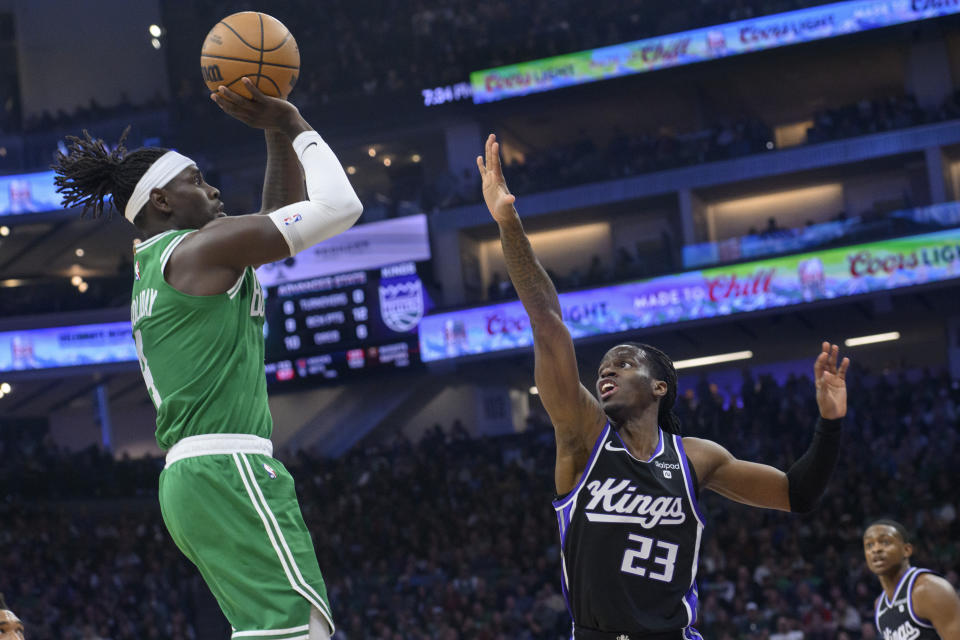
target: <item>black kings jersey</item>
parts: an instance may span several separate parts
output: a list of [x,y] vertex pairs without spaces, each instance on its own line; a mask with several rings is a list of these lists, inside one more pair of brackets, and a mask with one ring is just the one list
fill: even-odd
[[638,460],[630,454],[619,435],[608,423],[598,438],[581,479],[572,492],[554,502],[561,534],[562,589],[576,628],[621,634],[633,640],[648,635],[676,632],[676,637],[695,638],[700,636],[690,626],[696,618],[697,592],[695,580],[704,521],[695,496],[695,483],[680,437],[659,431],[659,445],[650,460]]
[[875,619],[877,628],[884,640],[938,640],[939,636],[930,622],[917,617],[912,607],[912,591],[917,578],[921,573],[931,573],[926,569],[911,567],[902,576],[897,586],[892,600],[888,599],[885,592],[881,594],[876,604]]

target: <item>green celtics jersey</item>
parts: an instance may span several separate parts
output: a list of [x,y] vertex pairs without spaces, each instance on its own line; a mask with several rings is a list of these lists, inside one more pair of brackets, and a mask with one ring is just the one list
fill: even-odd
[[138,244],[135,255],[135,277],[131,309],[131,323],[141,369],[148,393],[157,410],[157,443],[165,451],[182,438],[201,434],[232,433],[252,434],[269,439],[272,429],[272,420],[268,407],[264,366],[264,303],[262,289],[253,269],[249,267],[228,291],[220,295],[194,296],[177,291],[165,281],[163,271],[173,251],[194,230],[170,230]]

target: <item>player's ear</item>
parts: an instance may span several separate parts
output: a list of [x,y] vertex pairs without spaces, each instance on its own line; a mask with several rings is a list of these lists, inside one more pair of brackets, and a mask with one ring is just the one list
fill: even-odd
[[909,543],[905,543],[903,549],[904,547],[904,557],[909,559],[912,555],[914,551],[914,549],[913,545]]
[[157,209],[166,214],[168,214],[173,210],[170,204],[165,191],[159,188],[154,188],[151,192],[149,198],[150,203]]
[[665,397],[668,390],[668,386],[666,382],[661,380],[653,380],[653,392],[655,397],[660,398]]

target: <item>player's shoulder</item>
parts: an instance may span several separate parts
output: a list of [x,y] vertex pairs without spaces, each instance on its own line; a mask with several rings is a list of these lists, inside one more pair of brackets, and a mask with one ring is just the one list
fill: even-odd
[[910,596],[912,601],[912,607],[918,617],[925,619],[932,620],[939,614],[947,612],[954,612],[960,615],[960,598],[951,583],[942,577],[929,571],[923,571],[918,574],[914,582]]
[[913,585],[913,594],[914,598],[921,597],[943,595],[950,596],[957,598],[957,592],[951,583],[941,576],[929,570],[923,570],[918,573]]
[[698,478],[704,483],[720,465],[734,458],[728,450],[714,441],[708,439],[686,436],[682,438],[683,449],[695,470]]
[[708,439],[689,436],[683,436],[682,441],[684,449],[691,458],[695,456],[707,459],[717,459],[718,461],[731,456],[728,450],[718,443]]

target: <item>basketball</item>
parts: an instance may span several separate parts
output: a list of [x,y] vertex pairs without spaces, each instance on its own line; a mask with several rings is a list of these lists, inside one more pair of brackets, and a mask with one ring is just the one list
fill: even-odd
[[296,41],[288,29],[276,18],[260,12],[244,11],[227,16],[217,23],[206,36],[201,53],[201,70],[204,81],[212,92],[222,85],[249,99],[251,94],[240,80],[244,77],[249,77],[260,91],[269,96],[285,98],[293,88],[299,75],[300,56]]

